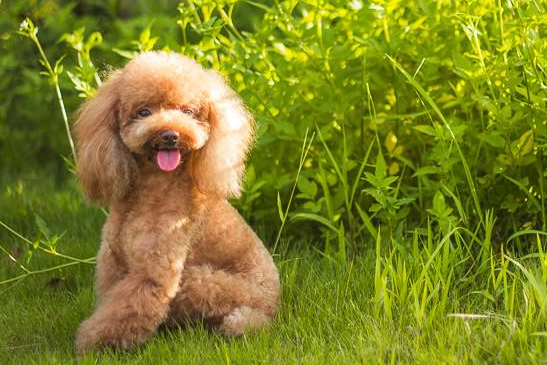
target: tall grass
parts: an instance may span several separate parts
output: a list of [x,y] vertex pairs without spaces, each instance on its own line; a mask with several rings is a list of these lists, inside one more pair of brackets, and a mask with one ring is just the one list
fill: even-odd
[[[200,325],[177,329],[164,329],[143,347],[131,353],[107,351],[99,357],[91,353],[81,363],[156,363],[160,362],[269,363],[367,363],[490,363],[494,364],[539,363],[545,361],[547,325],[546,311],[547,297],[547,255],[543,232],[523,232],[500,245],[490,239],[495,218],[489,211],[485,216],[485,224],[473,231],[458,227],[436,234],[431,221],[425,231],[415,229],[404,241],[398,241],[382,226],[377,227],[375,246],[359,255],[348,255],[344,264],[316,250],[307,241],[281,240],[275,257],[283,284],[282,307],[278,317],[269,330],[233,341],[205,331]],[[0,360],[3,364],[32,363],[58,363],[71,361],[74,331],[79,323],[93,309],[92,265],[83,264],[32,275],[14,285],[0,286],[3,309],[0,316]],[[28,218],[39,215],[50,236],[60,237],[56,249],[69,257],[88,257],[96,251],[104,215],[93,208],[85,205],[76,186],[70,183],[59,190],[50,182],[37,187],[36,178],[26,177],[15,183],[3,183],[11,192],[8,200],[7,188],[0,201],[10,212],[10,227],[24,232],[29,237],[43,238],[43,232]],[[26,265],[26,244],[20,236],[2,234],[2,244],[32,271],[59,263],[63,260],[39,249]],[[524,257],[513,252],[515,241],[526,235],[533,239],[537,251]],[[21,270],[15,263],[6,261],[0,268],[0,281],[14,276]]]

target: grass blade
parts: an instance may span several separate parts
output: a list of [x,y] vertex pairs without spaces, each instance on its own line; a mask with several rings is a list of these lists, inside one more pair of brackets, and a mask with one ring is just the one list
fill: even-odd
[[407,80],[414,88],[420,97],[426,101],[435,112],[449,132],[452,140],[454,143],[463,166],[466,178],[474,203],[476,211],[481,223],[484,223],[482,212],[482,210],[475,185],[468,164],[456,138],[448,122],[440,110],[427,91],[393,58],[388,55],[385,55],[399,71],[404,75]]

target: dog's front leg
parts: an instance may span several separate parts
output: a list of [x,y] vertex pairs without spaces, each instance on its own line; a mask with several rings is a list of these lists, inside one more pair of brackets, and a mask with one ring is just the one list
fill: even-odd
[[157,328],[164,320],[167,314],[170,303],[177,291],[184,262],[185,253],[178,252],[165,255],[161,250],[153,250],[147,253],[142,252],[137,262],[122,279],[112,286],[104,295],[100,301],[96,310],[92,316],[82,323],[78,331],[76,341],[76,352],[81,354],[88,350],[108,346],[115,346],[125,349],[133,347],[144,342]]

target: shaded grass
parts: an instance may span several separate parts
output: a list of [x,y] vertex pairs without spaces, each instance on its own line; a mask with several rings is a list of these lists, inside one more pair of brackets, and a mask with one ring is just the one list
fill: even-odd
[[[283,284],[283,300],[279,315],[270,330],[236,339],[228,339],[206,331],[201,327],[163,329],[146,345],[132,352],[109,351],[86,356],[80,363],[131,364],[186,363],[193,364],[304,363],[308,364],[343,363],[547,363],[544,321],[534,308],[534,299],[525,295],[528,283],[514,266],[507,270],[507,289],[515,285],[515,315],[511,318],[504,306],[510,295],[501,294],[492,300],[483,292],[496,294],[488,281],[493,277],[480,264],[492,262],[494,275],[500,275],[501,260],[495,257],[469,265],[462,264],[456,241],[440,245],[439,241],[416,241],[403,244],[411,251],[416,244],[417,255],[404,254],[403,249],[375,246],[373,242],[357,244],[361,251],[351,253],[347,262],[337,263],[317,252],[318,242],[281,242],[276,258]],[[81,264],[67,269],[29,277],[12,286],[0,286],[0,364],[48,364],[73,362],[73,341],[76,327],[93,309],[93,265]],[[39,177],[26,177],[21,189],[17,183],[2,184],[1,219],[32,240],[40,237],[33,214],[41,216],[52,233],[66,232],[57,248],[60,252],[82,258],[93,256],[97,249],[104,213],[86,205],[71,182],[58,186]],[[65,262],[58,257],[36,252],[28,267],[42,268]],[[24,243],[6,231],[0,230],[0,244],[13,252],[15,247],[23,248]],[[14,276],[20,272],[6,257],[1,256],[0,281]],[[539,272],[534,258],[518,261],[533,273]],[[425,288],[426,297],[413,298],[412,287]],[[423,309],[424,319],[418,321],[417,309]],[[466,313],[463,317],[451,316],[452,313]],[[481,314],[480,318],[473,318],[468,314]],[[24,263],[24,251],[18,260]],[[530,321],[526,316],[538,316]]]

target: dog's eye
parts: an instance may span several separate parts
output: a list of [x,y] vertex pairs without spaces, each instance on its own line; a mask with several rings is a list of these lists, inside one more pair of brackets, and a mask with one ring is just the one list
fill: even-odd
[[138,116],[144,118],[145,118],[151,115],[153,113],[148,109],[144,108],[137,111]]
[[194,111],[192,109],[186,108],[182,110],[183,113],[187,115],[192,116],[194,115]]

